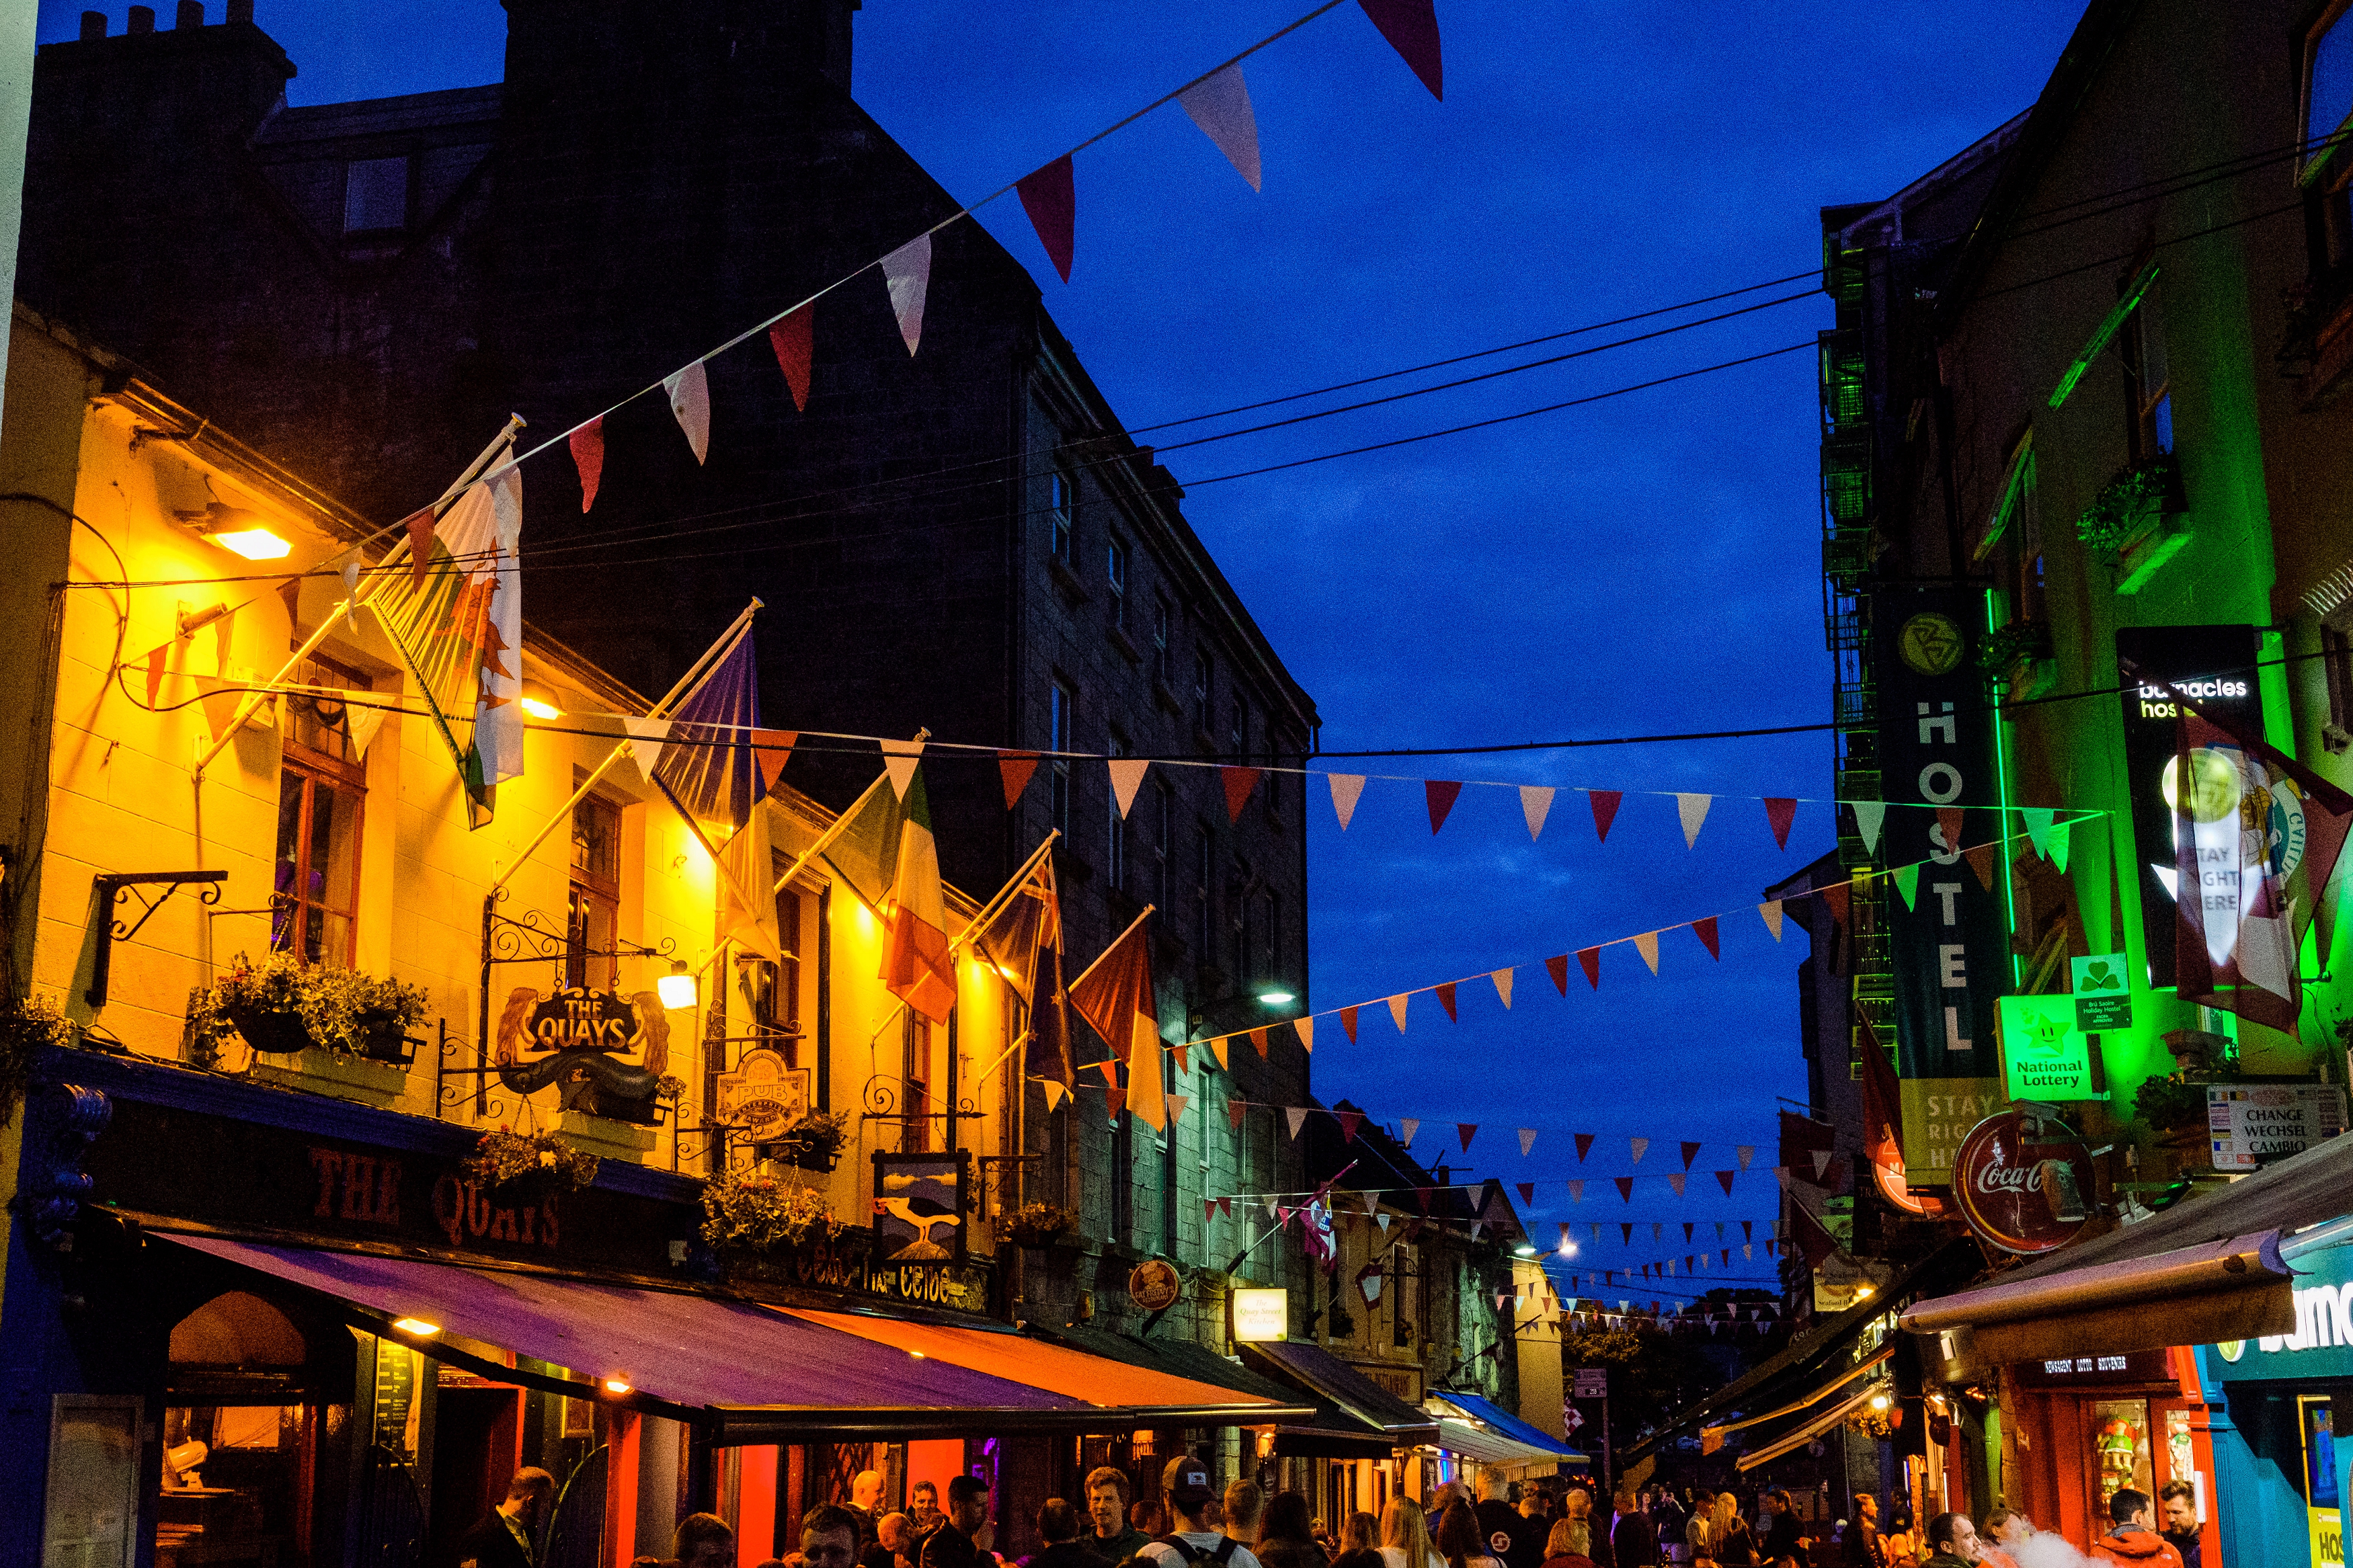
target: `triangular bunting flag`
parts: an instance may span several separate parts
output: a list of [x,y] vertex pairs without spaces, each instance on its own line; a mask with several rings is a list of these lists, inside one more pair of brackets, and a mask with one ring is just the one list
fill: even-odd
[[[1519,1193],[1523,1206],[1533,1207],[1535,1185],[1533,1183],[1515,1183],[1515,1188]],[[1563,1226],[1565,1235],[1567,1227]]]
[[1387,1005],[1399,1033],[1406,1032],[1407,1017],[1410,994],[1398,994],[1387,998]]
[[1074,246],[1075,195],[1072,160],[1067,153],[1017,181],[1016,189],[1025,211],[1058,274],[1065,283],[1069,281]]
[[1592,790],[1588,793],[1599,840],[1606,843],[1607,835],[1622,801],[1622,791]]
[[1992,889],[1996,845],[1989,842],[1970,847],[1964,851],[1964,857],[1979,881],[1982,888],[1989,891]]
[[1424,1215],[1429,1214],[1434,1189],[1427,1185],[1415,1188],[1418,1204]]
[[1220,1070],[1230,1070],[1229,1060],[1229,1036],[1212,1037],[1207,1043]]
[[1675,1195],[1682,1196],[1684,1193],[1688,1176],[1683,1173],[1669,1173],[1668,1179],[1672,1189]]
[[1401,1145],[1405,1148],[1409,1149],[1420,1123],[1419,1119],[1409,1118],[1400,1120]]
[[1168,1125],[1173,1128],[1180,1122],[1184,1111],[1190,1102],[1191,1097],[1187,1094],[1171,1091],[1165,1095],[1165,1104],[1166,1108]]
[[1344,1134],[1344,1142],[1352,1143],[1365,1118],[1363,1112],[1355,1110],[1340,1110],[1334,1113]]
[[1740,1220],[1745,1238],[1753,1238],[1753,1221],[1749,1220]]
[[1577,1158],[1580,1163],[1584,1162],[1596,1137],[1593,1133],[1578,1132],[1573,1134]]
[[1882,829],[1887,806],[1883,801],[1856,801],[1849,803],[1856,823],[1857,830],[1866,854],[1874,852]]
[[1230,1126],[1233,1131],[1239,1131],[1243,1123],[1248,1107],[1247,1102],[1238,1100],[1229,1100],[1227,1107]]
[[1248,1035],[1255,1050],[1263,1060],[1268,1059],[1269,1050],[1269,1031],[1264,1027],[1249,1030]]
[[1957,852],[1961,848],[1964,820],[1964,808],[1957,806],[1943,806],[1936,809],[1936,815],[1937,830],[1941,836],[1942,846],[1947,852]]
[[1655,975],[1658,972],[1658,955],[1659,950],[1658,934],[1655,931],[1636,935],[1632,940],[1640,954],[1651,973]]
[[813,355],[813,302],[800,306],[770,327],[768,334],[771,346],[793,397],[797,411],[805,413],[808,399]]
[[665,746],[671,726],[668,719],[625,715],[620,722],[632,742],[632,754],[642,773],[650,780]]
[[1253,110],[1240,66],[1229,64],[1179,93],[1178,102],[1187,115],[1255,190],[1261,189],[1261,157]]
[[1794,819],[1796,799],[1788,797],[1766,797],[1763,803],[1778,847],[1786,851],[1788,837]]
[[1511,1005],[1514,980],[1514,969],[1504,968],[1491,973],[1489,977],[1493,984],[1503,1005],[1508,1010]]
[[1434,97],[1442,100],[1442,60],[1440,33],[1432,0],[1359,0],[1366,14]]
[[2048,857],[2052,866],[2063,874],[2067,870],[2070,849],[2070,838],[2071,822],[2054,820],[2048,831]]
[[1123,820],[1129,816],[1134,799],[1149,768],[1149,761],[1143,759],[1115,757],[1108,761],[1109,776],[1117,809]]
[[1442,826],[1462,788],[1460,782],[1440,780],[1426,780],[1425,784],[1426,803],[1432,833],[1436,835]]
[[1339,1008],[1339,1014],[1344,1026],[1344,1030],[1352,1045],[1357,1040],[1357,1031],[1358,1007],[1353,1005]]
[[702,361],[697,360],[663,379],[663,385],[672,411],[700,465],[706,458],[709,439],[710,403],[706,372]]
[[1717,916],[1707,916],[1694,921],[1692,929],[1714,959],[1720,961],[1720,954]]
[[1630,1176],[1620,1176],[1611,1178],[1625,1202],[1630,1204],[1633,1180]]
[[1525,821],[1533,841],[1539,838],[1556,792],[1553,786],[1522,785],[1518,790]]
[[1392,1221],[1392,1216],[1385,1213],[1375,1215],[1375,1221],[1385,1235]]
[[1831,884],[1817,889],[1836,925],[1842,927],[1847,926],[1851,910],[1852,881]]
[[798,731],[783,730],[755,729],[752,731],[752,755],[766,793],[774,795],[779,778],[798,739]]
[[892,307],[910,356],[916,353],[922,332],[928,283],[933,259],[932,237],[927,231],[882,258],[880,264]]
[[[605,450],[601,415],[571,433],[566,440],[577,469],[582,493],[582,512],[586,513],[593,505],[600,483]],[[423,564],[430,555],[428,550],[418,563]]]
[[902,741],[884,739],[880,744],[894,795],[903,800],[921,757],[924,743],[920,741]]
[[1295,1140],[1308,1113],[1307,1108],[1286,1107],[1285,1113],[1290,1137]]
[[1688,1245],[1693,1239],[1695,1227],[1694,1222],[1687,1221],[1682,1223],[1685,1241]]
[[1327,778],[1333,803],[1339,826],[1345,832],[1348,827],[1366,783],[1366,776],[1332,773]]
[[1126,1108],[1127,1092],[1124,1086],[1113,1082],[1106,1087],[1106,1106],[1108,1118],[1114,1122]]
[[1720,1170],[1714,1173],[1725,1195],[1729,1196],[1733,1190],[1736,1173],[1730,1170]]
[[1467,1152],[1477,1130],[1478,1123],[1461,1122],[1456,1124],[1462,1152]]
[[[413,589],[423,594],[433,565],[436,521],[433,510],[428,508],[414,512],[403,521],[410,549]],[[601,468],[601,438],[598,449]]]
[[1692,1167],[1696,1155],[1703,1145],[1698,1142],[1683,1141],[1679,1143],[1683,1170],[1689,1171]]
[[1688,848],[1693,847],[1712,804],[1713,795],[1687,793],[1677,793],[1675,796],[1679,817]]
[[1750,1167],[1756,1153],[1756,1146],[1741,1145],[1735,1148],[1739,1170],[1745,1172]]
[[1916,895],[1920,867],[1915,863],[1894,868],[1890,874],[1905,903],[1907,911],[1913,910],[1916,904]]
[[1757,906],[1758,911],[1777,943],[1781,940],[1784,910],[1781,901],[1777,900],[1765,901]]
[[1441,1005],[1451,1022],[1459,1022],[1456,1002],[1456,984],[1452,982],[1440,984],[1433,988]]
[[1205,1225],[1216,1217],[1218,1211],[1218,1199],[1206,1197],[1203,1201]]
[[1530,1129],[1518,1129],[1518,1136],[1524,1158],[1529,1153],[1537,1135],[1536,1131]]
[[1039,759],[1037,752],[1021,751],[1000,751],[997,755],[1007,810],[1010,810],[1018,804],[1039,766]]
[[1631,1137],[1629,1142],[1631,1153],[1631,1163],[1638,1165],[1647,1152],[1651,1140],[1646,1137]]
[[1567,974],[1568,955],[1564,953],[1548,957],[1545,962],[1546,973],[1555,984],[1557,992],[1565,998]]
[[1567,1183],[1573,1204],[1581,1204],[1586,1182],[1581,1179],[1569,1179]]
[[1255,787],[1261,770],[1255,767],[1234,765],[1221,765],[1219,770],[1230,821],[1237,823]]
[[1577,951],[1576,956],[1592,988],[1598,991],[1599,968],[1600,948],[1597,946]]
[[1304,1016],[1293,1021],[1295,1033],[1298,1037],[1303,1051],[1312,1054],[1314,1031],[1314,1019],[1312,1016]]
[[1058,1079],[1047,1079],[1042,1080],[1042,1086],[1050,1112],[1057,1109],[1063,1099],[1069,1098],[1071,1091]]
[[2032,849],[2040,857],[2048,858],[2048,844],[2051,827],[2056,814],[2052,808],[2021,808],[2020,814]]

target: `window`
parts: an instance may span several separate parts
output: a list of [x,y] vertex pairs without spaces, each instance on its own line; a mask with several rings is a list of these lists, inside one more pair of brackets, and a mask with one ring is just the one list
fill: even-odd
[[1250,724],[1250,710],[1246,697],[1238,690],[1232,697],[1227,750],[1230,759],[1237,763],[1248,761]]
[[790,888],[776,895],[779,939],[785,955],[781,964],[772,965],[761,961],[757,966],[763,982],[753,1010],[756,1031],[763,1043],[784,1053],[788,1066],[798,1067],[800,963],[797,954],[801,931],[801,894]]
[[1215,954],[1212,884],[1215,852],[1214,830],[1206,820],[1197,822],[1193,897],[1196,916],[1194,945],[1197,961],[1203,963],[1214,963]]
[[1205,651],[1198,654],[1195,667],[1193,698],[1193,718],[1196,730],[1206,738],[1214,733],[1212,701],[1213,698],[1213,673],[1211,657]]
[[334,689],[363,691],[370,687],[366,675],[315,658],[298,666],[294,681],[306,689],[287,699],[288,725],[282,756],[270,945],[311,963],[349,964],[352,955],[365,781],[360,748],[352,736],[352,708],[329,694]]
[[615,804],[590,794],[578,800],[572,816],[570,882],[565,982],[569,987],[610,990],[617,987],[620,811]]
[[1065,567],[1075,570],[1075,487],[1073,479],[1067,471],[1058,468],[1050,475],[1050,549],[1053,558]]
[[[1106,855],[1107,886],[1114,891],[1127,892],[1128,822],[1119,810],[1114,797],[1108,803]],[[1111,732],[1108,749],[1111,757],[1124,757],[1128,754],[1128,745],[1124,736],[1114,730]]]
[[347,235],[403,229],[406,226],[408,212],[408,159],[405,156],[350,162],[346,166],[346,184],[343,231]]
[[2323,743],[2331,752],[2342,752],[2353,743],[2353,635],[2338,627],[2324,624],[2320,633],[2328,700],[2328,724],[2336,732],[2333,736],[2324,731]]
[[1050,689],[1050,728],[1049,749],[1054,753],[1050,763],[1050,785],[1051,825],[1067,841],[1070,837],[1070,757],[1074,696],[1067,686],[1057,680]]
[[2133,395],[2134,426],[2131,435],[2131,454],[2134,461],[2146,461],[2174,452],[2174,436],[2169,391],[2169,373],[2159,317],[2158,288],[2152,287],[2131,314],[2126,327],[2125,351]]
[[1162,911],[1172,911],[1173,821],[1175,805],[1174,790],[1165,779],[1155,781],[1149,822],[1151,863],[1150,869],[1153,900]]
[[1257,936],[1253,902],[1250,896],[1250,887],[1253,879],[1250,863],[1245,858],[1236,858],[1234,881],[1231,975],[1238,984],[1254,978],[1253,961],[1256,955]]
[[907,1153],[927,1152],[933,1148],[930,1109],[932,1025],[911,1008],[902,1014],[905,1096],[901,1152]]
[[[2307,143],[2337,134],[2353,116],[2353,6],[2340,5],[2312,31],[2307,42],[2304,131]],[[2308,153],[2307,174],[2324,162],[2324,156]]]
[[2046,617],[2043,545],[2040,530],[2037,463],[2031,428],[2012,449],[1994,510],[1989,518],[1973,558],[1979,563],[2000,554],[1998,577],[2009,597],[2011,620],[2042,621]]
[[1155,595],[1152,644],[1152,669],[1155,680],[1165,687],[1172,684],[1172,634],[1173,606],[1166,595]]
[[1128,625],[1127,600],[1128,549],[1124,542],[1114,536],[1107,542],[1106,579],[1111,601],[1110,611],[1111,625],[1124,630]]

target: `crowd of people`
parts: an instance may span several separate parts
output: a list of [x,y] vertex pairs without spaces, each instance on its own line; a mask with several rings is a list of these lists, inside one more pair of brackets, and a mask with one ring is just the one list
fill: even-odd
[[[855,1478],[849,1504],[819,1504],[802,1518],[798,1550],[756,1568],[2200,1568],[2200,1529],[2189,1488],[2170,1482],[2155,1500],[2129,1488],[2113,1495],[2108,1531],[2082,1549],[2011,1509],[1996,1508],[1978,1521],[1960,1512],[1940,1513],[1917,1529],[1906,1510],[1893,1506],[1883,1526],[1875,1497],[1856,1493],[1852,1517],[1822,1528],[1802,1520],[1787,1490],[1767,1491],[1752,1521],[1733,1493],[1678,1499],[1666,1488],[1619,1491],[1604,1512],[1584,1484],[1482,1479],[1476,1498],[1461,1480],[1440,1483],[1425,1502],[1393,1496],[1380,1512],[1317,1519],[1304,1495],[1238,1479],[1219,1490],[1204,1461],[1183,1455],[1166,1464],[1157,1497],[1134,1500],[1126,1472],[1103,1466],[1085,1477],[1083,1510],[1064,1498],[1049,1499],[1035,1516],[1039,1549],[1015,1562],[997,1552],[988,1485],[975,1476],[951,1478],[944,1509],[934,1482],[915,1481],[905,1511],[878,1512],[883,1478],[871,1470]],[[459,1542],[458,1568],[534,1568],[534,1543],[554,1499],[554,1479],[544,1469],[517,1471],[503,1502]],[[693,1513],[678,1523],[671,1558],[639,1557],[631,1568],[739,1568],[733,1531],[715,1514]]]

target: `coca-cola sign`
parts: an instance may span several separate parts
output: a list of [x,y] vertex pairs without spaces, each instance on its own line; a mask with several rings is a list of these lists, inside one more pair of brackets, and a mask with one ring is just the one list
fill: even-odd
[[1964,1137],[1955,1156],[1952,1189],[1966,1222],[1981,1239],[2002,1250],[2021,1254],[2046,1253],[2078,1238],[2091,1220],[2094,1185],[2090,1154],[2082,1141],[2064,1122],[2021,1106],[1978,1121]]

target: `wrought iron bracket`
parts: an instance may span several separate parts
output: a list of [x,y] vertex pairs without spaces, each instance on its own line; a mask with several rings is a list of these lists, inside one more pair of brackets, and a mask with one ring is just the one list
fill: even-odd
[[[109,874],[94,876],[98,921],[97,941],[90,984],[84,995],[92,1008],[104,1007],[108,998],[112,943],[132,939],[181,886],[204,886],[197,900],[206,906],[216,905],[222,897],[227,870],[192,870],[185,871]],[[127,899],[140,906],[138,918],[127,925],[111,912]],[[131,892],[137,886],[162,886],[163,891],[151,899]]]

